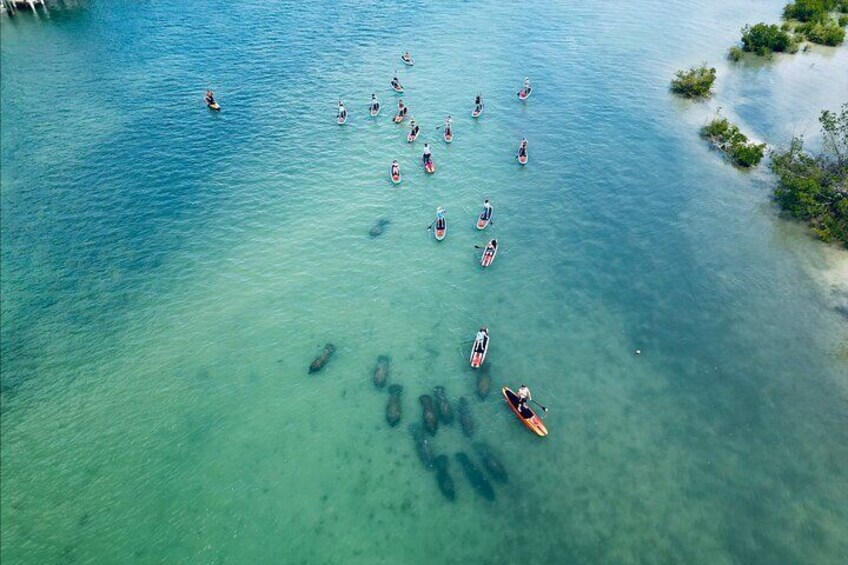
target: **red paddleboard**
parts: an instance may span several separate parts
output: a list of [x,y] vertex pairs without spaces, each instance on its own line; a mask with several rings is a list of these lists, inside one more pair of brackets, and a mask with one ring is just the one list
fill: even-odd
[[525,165],[528,161],[528,156],[526,152],[524,155],[519,155],[518,157],[518,161],[521,165]]
[[435,166],[433,161],[432,160],[424,164],[425,172],[429,174],[433,174],[435,171]]
[[518,410],[518,396],[512,390],[507,387],[502,387],[502,393],[507,404],[516,415],[528,428],[539,436],[544,437],[548,435],[548,431],[542,419],[530,408],[526,405],[522,407],[521,411]]
[[532,92],[532,86],[530,89],[526,89],[522,88],[518,95],[519,100],[525,100],[531,96]]
[[408,143],[413,143],[417,138],[420,132],[420,126],[414,133],[411,131],[408,135],[407,139]]
[[401,181],[400,169],[399,168],[395,171],[393,171],[391,167],[390,170],[390,176],[393,184],[399,184]]

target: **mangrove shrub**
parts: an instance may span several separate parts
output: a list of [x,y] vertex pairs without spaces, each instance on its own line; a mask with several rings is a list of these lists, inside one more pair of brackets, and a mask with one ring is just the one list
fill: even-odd
[[694,67],[686,71],[680,70],[676,72],[675,77],[671,82],[671,90],[675,93],[690,98],[708,96],[716,77],[716,68],[707,67],[705,62],[699,67]]
[[795,0],[797,1],[787,4],[784,8],[783,14],[786,19],[795,19],[803,22],[816,21],[822,21],[829,18],[829,12],[841,11],[842,12],[848,12],[848,1],[844,0]]
[[701,136],[710,141],[712,145],[722,151],[729,160],[735,165],[746,168],[756,166],[761,160],[764,154],[765,144],[759,144],[752,142],[740,131],[736,125],[732,124],[725,118],[717,117],[701,129]]
[[797,46],[793,40],[790,34],[783,30],[775,24],[768,25],[761,22],[753,26],[747,25],[742,28],[742,38],[743,50],[755,53],[762,56],[768,55],[772,52],[793,52],[797,50]]
[[830,19],[807,22],[799,25],[795,28],[795,32],[801,35],[811,42],[823,45],[834,46],[841,44],[845,38],[845,30],[835,21]]
[[795,218],[806,221],[817,236],[824,241],[840,241],[848,248],[848,104],[844,104],[839,113],[823,111],[819,119],[823,136],[823,150],[816,156],[804,151],[802,138],[794,137],[787,149],[772,152],[770,168],[778,175],[779,180],[774,192],[776,199],[782,208]]

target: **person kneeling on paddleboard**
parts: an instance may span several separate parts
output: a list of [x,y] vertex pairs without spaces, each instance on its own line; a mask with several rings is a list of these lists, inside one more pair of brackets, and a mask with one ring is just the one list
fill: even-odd
[[527,402],[532,401],[531,393],[529,388],[525,385],[523,383],[517,392],[518,400],[517,410],[523,415],[523,409],[527,407]]
[[482,107],[482,98],[480,94],[478,93],[475,100],[476,109],[479,111]]
[[519,150],[519,154],[518,152],[519,157],[522,157],[526,155],[527,147],[528,142],[526,138],[523,138]]
[[423,161],[425,164],[430,162],[431,160],[431,152],[430,147],[428,143],[425,143],[424,148],[423,157]]
[[419,127],[414,117],[412,117],[410,123],[411,129],[410,134],[413,138],[417,136],[419,131]]
[[529,93],[530,89],[531,91],[530,79],[527,77],[525,77],[524,82],[524,87],[525,93]]
[[370,108],[371,110],[375,110],[379,104],[379,103],[376,98],[376,94],[372,93],[371,100],[371,104]]
[[205,94],[205,100],[208,105],[211,105],[215,103],[214,96],[213,92],[208,90],[207,90]]

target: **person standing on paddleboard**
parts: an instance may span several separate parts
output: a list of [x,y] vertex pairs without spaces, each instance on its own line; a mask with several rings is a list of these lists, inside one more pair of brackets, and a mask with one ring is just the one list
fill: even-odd
[[518,400],[517,410],[521,413],[523,408],[527,407],[527,402],[532,401],[532,398],[530,390],[526,385],[522,384],[517,392]]
[[428,143],[425,143],[424,146],[423,157],[423,161],[425,164],[430,162],[431,160],[431,152],[430,147]]
[[524,89],[525,93],[528,93],[530,90],[531,89],[530,80],[528,77],[525,77],[524,82]]
[[484,208],[482,216],[482,220],[488,220],[492,217],[493,208],[488,199],[486,199],[483,204],[483,208]]
[[445,217],[446,212],[444,208],[438,207],[436,211],[436,223],[435,221],[436,230],[441,230],[445,229],[446,222]]
[[339,100],[338,109],[338,118],[342,119],[346,118],[346,110],[342,100]]
[[478,93],[475,100],[475,104],[477,112],[479,112],[482,108],[482,99],[481,94]]
[[521,157],[525,156],[527,151],[527,147],[528,141],[526,138],[523,138],[519,148],[518,156]]
[[487,338],[487,329],[484,325],[477,334],[475,338],[476,347],[475,352],[480,353],[485,353],[485,342]]
[[370,109],[373,111],[379,106],[379,103],[376,98],[376,94],[372,93]]

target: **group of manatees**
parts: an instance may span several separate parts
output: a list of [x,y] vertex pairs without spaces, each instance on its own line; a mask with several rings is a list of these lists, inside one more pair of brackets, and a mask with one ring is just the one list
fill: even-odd
[[[438,487],[444,496],[452,502],[456,497],[454,482],[449,470],[449,458],[445,455],[434,456],[431,439],[436,434],[440,425],[451,426],[455,420],[454,410],[443,386],[436,386],[432,394],[423,394],[418,397],[421,408],[421,421],[411,423],[408,427],[418,456],[425,468],[429,470],[435,470]],[[476,492],[488,500],[495,500],[495,491],[487,477],[465,452],[456,453],[456,458],[463,470],[466,477]],[[495,481],[506,483],[509,478],[503,465],[487,444],[476,443],[475,448],[483,467]],[[386,421],[391,426],[398,426],[402,417],[401,395],[403,388],[398,384],[392,384],[388,386],[389,397],[386,408]],[[458,406],[457,415],[463,434],[470,439],[474,435],[475,427],[470,402],[464,397],[460,397]],[[386,387],[390,376],[391,360],[387,355],[379,355],[372,376],[373,385],[379,389]]]
[[[409,424],[409,429],[417,455],[426,469],[435,471],[438,488],[448,500],[453,501],[456,497],[454,482],[449,470],[449,458],[445,455],[434,455],[431,440],[436,434],[440,425],[451,426],[456,419],[465,437],[472,438],[475,433],[475,424],[470,401],[464,396],[459,398],[456,413],[443,386],[436,386],[431,394],[423,394],[418,397],[421,408],[421,421]],[[480,442],[474,444],[474,449],[485,474],[466,452],[459,452],[454,456],[474,490],[487,500],[495,500],[495,491],[486,473],[496,482],[504,483],[508,482],[508,475],[502,463],[487,444]],[[388,395],[385,416],[386,422],[394,428],[400,424],[403,414],[401,397],[403,390],[402,384],[389,383],[391,372],[391,358],[387,355],[379,355],[372,373],[372,384],[379,390],[387,389]],[[312,374],[321,371],[335,354],[336,347],[328,342],[321,352],[311,363],[308,372]],[[477,394],[482,400],[489,394],[490,376],[486,368],[477,375]]]

